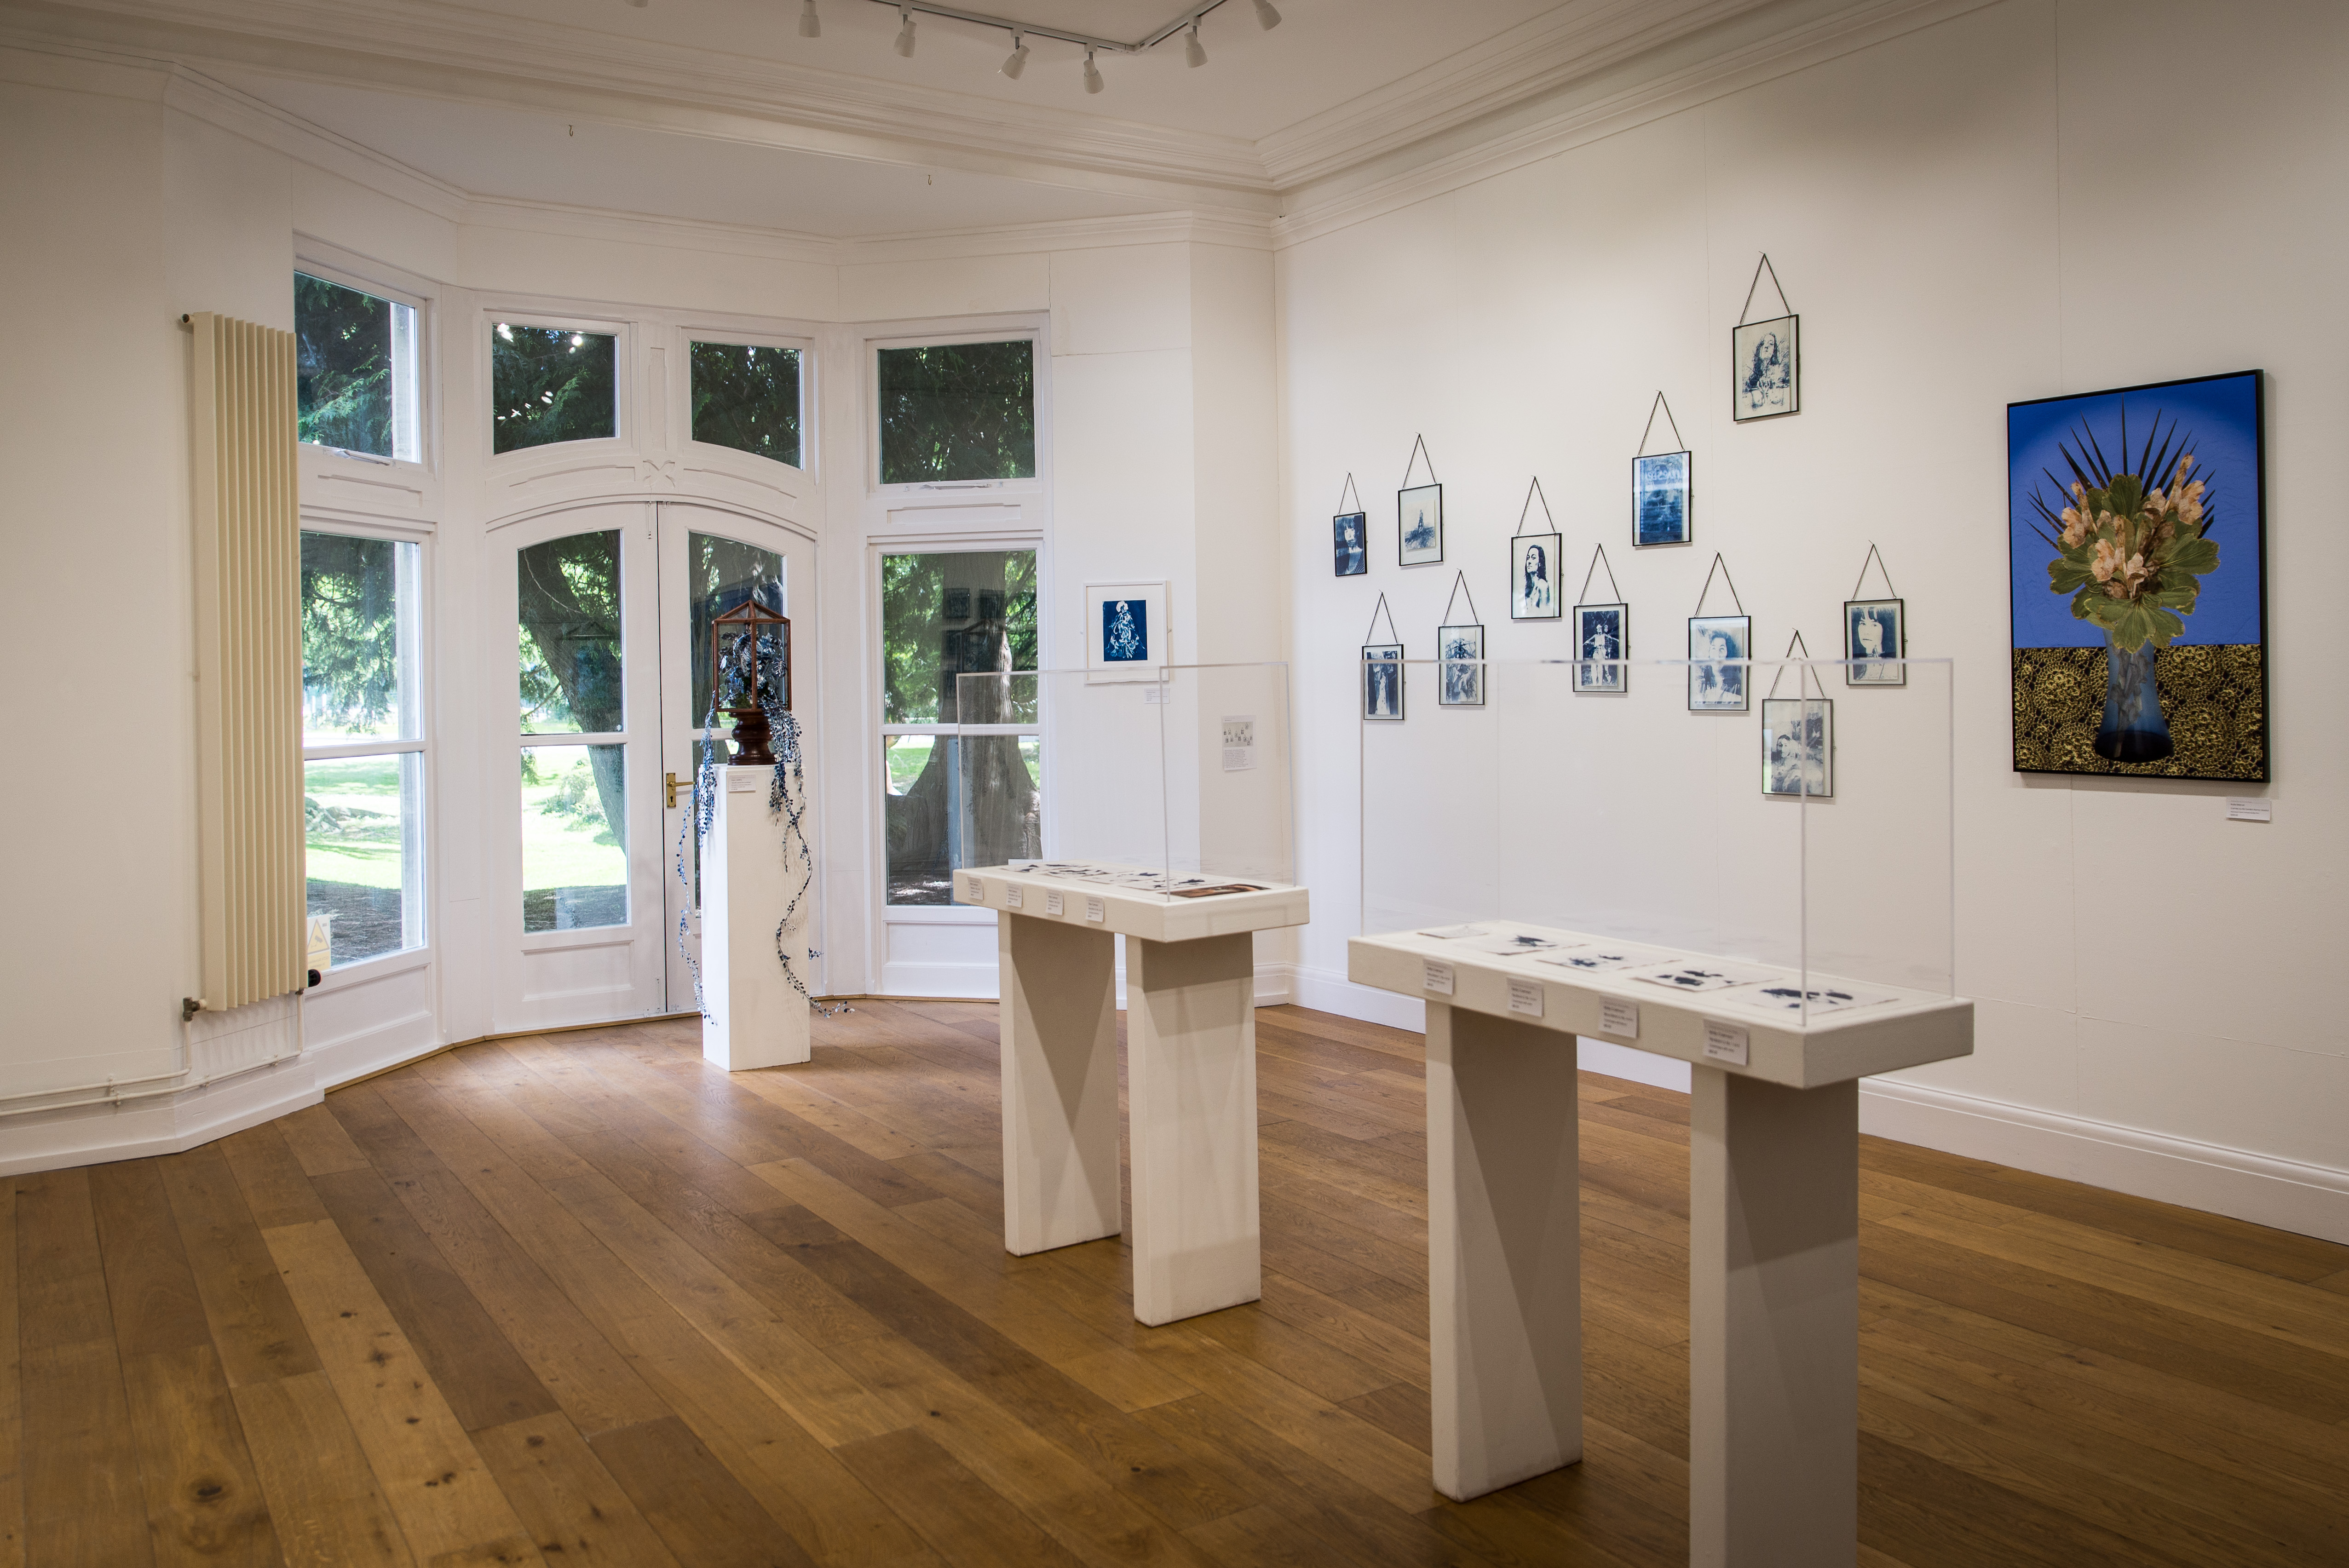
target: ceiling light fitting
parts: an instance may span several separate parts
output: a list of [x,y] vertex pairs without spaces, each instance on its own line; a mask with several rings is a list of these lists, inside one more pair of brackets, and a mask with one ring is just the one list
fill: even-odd
[[802,11],[798,25],[799,36],[809,38],[820,37],[822,30],[820,18],[817,12],[816,0],[803,0]]
[[1093,50],[1088,47],[1083,68],[1083,85],[1087,94],[1097,94],[1103,90],[1104,83],[1095,63]]
[[1188,67],[1196,67],[1205,65],[1207,57],[1199,37],[1198,24],[1195,21],[1189,29],[1185,43],[1185,60]]
[[1268,0],[1253,0],[1255,13],[1261,29],[1269,30],[1278,26],[1281,20],[1280,13]]
[[1015,30],[1013,34],[1014,48],[1000,67],[1002,74],[1010,79],[1017,80],[1024,70],[1030,52],[1019,31]]
[[893,46],[895,53],[902,57],[911,57],[916,52],[916,25],[911,8],[900,6],[901,26],[895,37]]
[[[1030,51],[1024,39],[1029,36],[1044,37],[1085,48],[1084,84],[1089,94],[1102,91],[1103,82],[1093,57],[1096,52],[1132,55],[1143,54],[1180,34],[1185,35],[1184,53],[1187,65],[1195,67],[1206,63],[1206,55],[1199,36],[1200,21],[1227,2],[1214,0],[1194,5],[1163,26],[1135,40],[1126,41],[1040,26],[992,14],[935,4],[909,4],[903,0],[873,0],[898,10],[902,23],[893,47],[899,56],[912,57],[915,46],[915,15],[918,13],[1001,30],[1011,35],[1015,47],[1000,67],[1006,77],[1017,80],[1024,70]],[[1268,30],[1280,24],[1280,13],[1267,0],[1252,0],[1258,25]],[[803,36],[818,36],[813,0],[806,0],[800,29]]]

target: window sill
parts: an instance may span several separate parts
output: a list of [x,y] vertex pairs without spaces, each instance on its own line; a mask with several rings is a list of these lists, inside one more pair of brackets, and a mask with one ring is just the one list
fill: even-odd
[[337,965],[322,972],[321,984],[305,994],[310,997],[326,995],[429,966],[433,962],[434,952],[429,944]]

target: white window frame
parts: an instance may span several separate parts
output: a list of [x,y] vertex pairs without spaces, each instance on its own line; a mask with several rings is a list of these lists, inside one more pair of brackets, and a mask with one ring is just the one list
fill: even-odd
[[409,308],[414,314],[417,459],[404,459],[305,441],[298,444],[305,459],[323,467],[386,471],[425,492],[438,480],[438,417],[437,295],[413,280],[388,273],[323,242],[305,238],[298,240],[291,273],[305,274]]
[[[818,357],[815,338],[763,329],[688,322],[674,328],[675,349],[682,367],[672,399],[678,434],[674,446],[680,451],[779,466],[815,480],[820,434],[817,428]],[[697,440],[692,434],[692,346],[698,342],[793,351],[799,356],[800,463],[794,466],[737,448]]]
[[[1044,328],[1023,325],[992,329],[959,329],[868,336],[864,343],[864,418],[866,428],[864,465],[867,492],[875,497],[942,496],[957,494],[1042,495],[1049,485],[1049,441],[1047,438],[1049,342]],[[952,345],[1008,342],[1028,340],[1031,348],[1031,406],[1035,422],[1035,473],[1029,478],[884,483],[880,478],[881,458],[878,356],[882,350]]]
[[[638,323],[629,318],[604,317],[588,311],[570,312],[541,303],[509,309],[489,302],[481,308],[474,355],[479,369],[479,450],[493,473],[518,467],[570,463],[582,455],[595,457],[632,449],[636,438],[636,397]],[[495,450],[495,396],[491,339],[500,323],[615,338],[614,436],[540,444],[502,453]]]
[[404,878],[402,905],[403,927],[412,924],[419,936],[415,944],[321,971],[321,983],[311,994],[323,995],[433,962],[435,952],[431,905],[434,887],[432,791],[434,708],[431,687],[432,609],[427,586],[432,580],[433,535],[429,527],[404,527],[303,510],[300,531],[383,541],[415,546],[413,582],[398,584],[411,591],[398,608],[408,624],[401,628],[402,706],[414,705],[414,738],[389,740],[378,738],[319,746],[303,745],[304,771],[311,761],[416,754],[415,799],[403,801],[403,866],[416,885],[412,900]]

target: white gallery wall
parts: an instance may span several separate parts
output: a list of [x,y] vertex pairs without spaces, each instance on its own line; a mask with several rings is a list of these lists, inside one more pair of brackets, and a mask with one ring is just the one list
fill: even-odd
[[[1466,564],[1497,659],[1566,656],[1567,623],[1508,623],[1501,589],[1527,478],[1539,474],[1563,531],[1568,593],[1602,541],[1632,609],[1633,657],[1682,658],[1683,626],[1716,550],[1733,570],[1761,657],[1775,657],[1798,628],[1815,655],[1836,656],[1839,609],[1873,541],[1908,604],[1911,655],[1955,659],[1956,986],[1978,1000],[1976,1055],[1871,1086],[1871,1130],[2337,1236],[2349,1234],[2349,1053],[2333,952],[2349,923],[2349,738],[2332,692],[2328,593],[2349,562],[2332,468],[2349,400],[2337,364],[2349,311],[2335,263],[2349,238],[2349,10],[2321,3],[2230,6],[2008,0],[1577,142],[1296,243],[1279,253],[1284,513],[1291,520],[1304,874],[1317,896],[1299,974],[1301,1000],[1372,1011],[1342,980],[1358,873],[1355,655],[1377,594],[1386,593],[1412,657],[1427,658],[1455,567]],[[2008,401],[2254,367],[2268,371],[2268,595],[2274,784],[2265,787],[2015,774],[2010,768],[2004,407]],[[1729,419],[1729,334],[1764,251],[1802,320],[1802,413],[1741,427]],[[1632,551],[1629,464],[1659,388],[1694,452],[1694,547]],[[1423,432],[1444,482],[1448,559],[1442,567],[1396,568],[1394,486]],[[1371,511],[1371,573],[1332,578],[1328,519],[1351,470]],[[1610,830],[1533,779],[1509,781],[1533,831],[1566,836]],[[1414,692],[1426,765],[1445,767],[1441,713]],[[2229,822],[2226,796],[2271,799],[2272,823]],[[1848,722],[1894,694],[1831,692]]]

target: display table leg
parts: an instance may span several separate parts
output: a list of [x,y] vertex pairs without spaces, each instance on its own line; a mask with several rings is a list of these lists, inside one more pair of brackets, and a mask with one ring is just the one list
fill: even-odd
[[1848,1567],[1857,1558],[1857,1081],[1800,1091],[1700,1066],[1693,1068],[1691,1157],[1691,1562],[1696,1568]]
[[1463,1501],[1579,1460],[1582,1456],[1578,1083],[1574,1038],[1531,1025],[1429,1002],[1426,1026],[1433,1485],[1445,1496]]
[[1006,1248],[1023,1255],[1117,1234],[1121,1230],[1114,958],[1114,937],[1105,932],[1005,913],[999,914],[999,981],[1002,999],[999,1024]]
[[1261,1293],[1252,936],[1246,933],[1167,944],[1127,937],[1128,1107],[1133,1214],[1133,1304],[1137,1320],[1154,1326],[1258,1299]]

